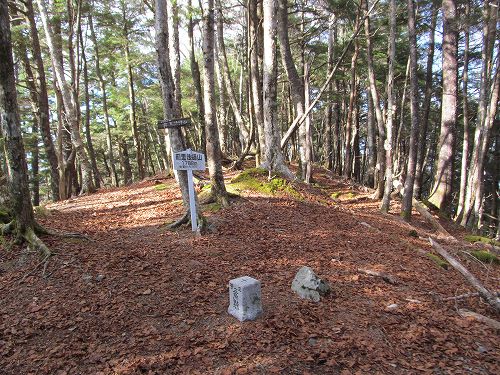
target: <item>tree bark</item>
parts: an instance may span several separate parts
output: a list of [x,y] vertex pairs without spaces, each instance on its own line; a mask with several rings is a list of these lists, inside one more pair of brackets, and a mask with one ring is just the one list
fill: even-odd
[[[219,141],[219,132],[217,124],[215,100],[214,47],[215,38],[214,21],[214,0],[203,0],[203,45],[204,67],[204,104],[205,122],[207,158],[211,183],[211,190],[212,198],[224,206],[229,206],[229,201],[224,182],[221,160],[221,153]],[[223,21],[220,18],[222,15],[220,11],[218,25]],[[220,41],[223,35],[218,35]]]
[[285,164],[280,143],[280,128],[277,119],[277,73],[276,46],[277,24],[276,16],[277,12],[277,0],[263,0],[263,31],[264,35],[263,42],[264,53],[263,54],[263,106],[265,139],[266,147],[262,167],[269,170],[269,173],[276,172],[281,174],[290,179],[294,179],[293,175]]
[[25,0],[26,11],[25,15],[29,24],[31,40],[31,46],[33,53],[33,57],[36,65],[37,79],[37,94],[38,98],[37,102],[38,110],[37,108],[39,126],[44,146],[45,153],[48,160],[50,171],[50,178],[51,196],[53,201],[59,200],[59,179],[58,162],[52,137],[50,126],[50,117],[47,88],[44,64],[42,59],[41,50],[38,32],[36,25],[32,0]]
[[51,24],[49,22],[47,9],[44,0],[37,0],[40,12],[42,23],[45,31],[47,44],[48,44],[54,69],[54,73],[58,86],[61,91],[66,116],[70,129],[72,143],[81,164],[82,170],[81,193],[91,193],[95,191],[92,175],[92,168],[85,150],[80,133],[78,121],[78,113],[75,102],[72,94],[70,85],[66,81],[64,70],[62,63],[62,50],[55,45],[54,40],[54,36]]
[[452,189],[455,134],[457,111],[457,76],[458,66],[457,62],[458,44],[458,33],[456,15],[456,7],[455,0],[443,0],[442,4],[443,16],[443,61],[442,65],[443,77],[442,111],[441,116],[441,125],[440,136],[438,146],[439,151],[438,162],[434,178],[434,186],[429,197],[429,202],[438,208],[443,213],[449,214],[451,210]]
[[381,211],[387,213],[389,212],[390,206],[390,198],[393,186],[393,155],[392,151],[393,141],[392,137],[393,131],[393,123],[395,115],[395,107],[393,90],[394,80],[394,65],[396,58],[396,5],[395,0],[390,0],[390,24],[389,47],[388,77],[387,80],[387,108],[386,131],[386,139],[384,143],[385,155],[385,179],[384,194],[381,206]]
[[108,158],[111,175],[111,181],[113,186],[119,186],[119,181],[116,169],[113,148],[113,144],[111,132],[110,118],[108,110],[106,83],[103,77],[100,67],[100,58],[99,49],[93,23],[92,15],[89,11],[88,17],[88,21],[90,32],[90,36],[94,47],[95,65],[95,72],[98,79],[101,91],[106,133],[107,156]]
[[438,11],[437,0],[432,0],[432,9],[431,22],[429,34],[429,44],[427,50],[426,81],[425,79],[425,95],[423,104],[422,119],[422,130],[419,135],[419,141],[414,189],[414,196],[417,200],[421,198],[424,172],[424,165],[426,150],[427,131],[429,124],[429,118],[432,95],[433,83],[433,68],[435,44],[435,33]]
[[408,0],[408,24],[410,55],[410,90],[411,112],[411,128],[409,152],[406,177],[404,187],[404,192],[402,204],[402,216],[405,221],[410,221],[411,217],[413,190],[415,176],[417,149],[417,142],[419,127],[418,85],[417,66],[418,62],[417,55],[417,47],[414,4],[413,0]]

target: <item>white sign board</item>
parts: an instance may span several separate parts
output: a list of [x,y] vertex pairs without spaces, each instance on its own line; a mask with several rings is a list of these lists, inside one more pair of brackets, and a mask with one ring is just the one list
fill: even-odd
[[189,149],[181,152],[174,153],[174,158],[173,162],[175,170],[205,170],[205,155],[201,153],[193,151]]
[[190,214],[192,227],[192,231],[196,232],[198,230],[197,219],[197,213],[196,206],[194,185],[193,180],[193,170],[205,170],[205,156],[204,154],[187,149],[186,151],[178,152],[173,154],[173,162],[175,170],[187,170],[189,195],[190,207]]

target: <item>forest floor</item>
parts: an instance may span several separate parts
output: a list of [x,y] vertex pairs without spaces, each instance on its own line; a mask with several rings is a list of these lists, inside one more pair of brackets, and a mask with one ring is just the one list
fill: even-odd
[[[442,269],[424,253],[433,252],[427,238],[435,233],[416,213],[411,227],[399,219],[399,202],[394,202],[388,215],[378,212],[379,202],[368,199],[368,192],[322,170],[316,170],[316,184],[310,187],[297,186],[293,189],[279,189],[273,193],[240,189],[241,198],[235,198],[229,208],[221,209],[215,204],[203,206],[211,224],[210,232],[196,238],[187,226],[172,232],[163,225],[181,216],[180,193],[173,179],[146,180],[125,188],[101,189],[98,193],[48,205],[37,211],[38,220],[49,229],[82,233],[90,239],[43,236],[55,254],[45,265],[34,252],[3,239],[0,255],[0,374],[8,374],[282,374],[383,374],[446,373],[500,374],[500,333],[480,322],[460,317],[457,308],[466,308],[498,320],[499,316],[476,296],[453,300],[444,299],[474,291],[454,268]],[[228,314],[228,280],[245,275],[261,280],[264,313],[257,321],[241,323]],[[440,242],[491,290],[500,290],[500,265],[478,263],[467,252],[480,247],[463,241],[465,232],[444,220],[440,222],[461,241],[457,243]],[[296,271],[306,264],[331,285],[333,292],[318,303],[300,299],[290,288]],[[358,271],[362,268],[385,272],[397,280],[396,285]],[[235,173],[226,175],[228,184]]]

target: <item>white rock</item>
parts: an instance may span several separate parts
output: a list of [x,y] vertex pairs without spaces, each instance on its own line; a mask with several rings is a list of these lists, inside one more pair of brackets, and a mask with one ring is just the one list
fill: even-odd
[[302,298],[311,300],[315,302],[319,302],[322,296],[324,296],[330,292],[330,287],[328,283],[318,277],[310,267],[305,266],[300,268],[295,277],[292,283],[292,290],[298,294]]
[[229,299],[230,303],[228,309],[228,313],[234,316],[240,321],[254,320],[262,314],[261,289],[261,285],[260,281],[248,276],[237,278],[229,281]]

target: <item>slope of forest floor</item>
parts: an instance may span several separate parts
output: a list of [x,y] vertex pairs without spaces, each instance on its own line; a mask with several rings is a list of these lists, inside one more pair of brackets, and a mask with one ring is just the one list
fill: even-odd
[[[56,254],[44,265],[38,255],[3,238],[0,256],[0,374],[185,374],[255,374],[447,373],[500,374],[500,334],[482,323],[458,316],[457,308],[466,308],[498,320],[493,310],[476,296],[452,300],[444,299],[474,291],[453,268],[443,269],[425,254],[433,251],[426,237],[434,232],[416,213],[411,227],[399,219],[399,202],[394,202],[389,215],[379,213],[378,202],[370,200],[366,191],[318,169],[315,184],[310,187],[298,186],[268,194],[243,189],[228,209],[206,204],[205,211],[211,224],[209,233],[196,238],[187,226],[172,232],[163,225],[181,216],[180,192],[172,179],[147,180],[124,188],[102,190],[95,194],[52,204],[38,210],[38,220],[49,229],[85,234],[87,239],[47,236],[42,238]],[[263,316],[256,321],[241,323],[227,314],[229,280],[246,274],[262,281]],[[442,219],[441,223],[460,240],[459,244],[440,242],[491,290],[499,290],[500,265],[478,263],[466,251],[479,248],[463,241],[464,232]],[[317,304],[297,297],[290,288],[295,273],[303,264],[311,267],[332,286],[333,292]],[[368,269],[384,272],[397,279],[396,285],[358,271]]]

